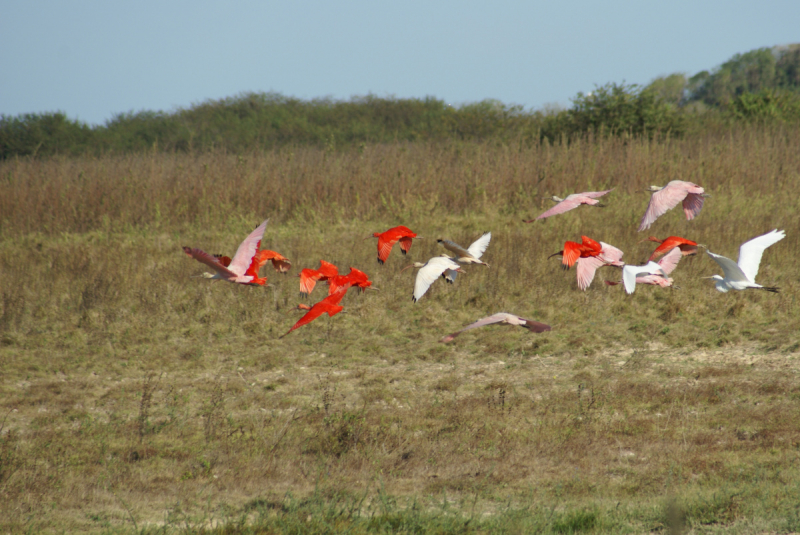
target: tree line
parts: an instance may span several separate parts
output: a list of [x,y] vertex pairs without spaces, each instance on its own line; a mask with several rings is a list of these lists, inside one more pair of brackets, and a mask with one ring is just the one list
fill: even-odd
[[765,48],[737,55],[712,71],[704,71],[690,77],[680,73],[658,78],[647,85],[608,83],[587,94],[577,93],[568,109],[532,110],[491,100],[454,107],[437,98],[411,99],[380,98],[371,95],[343,100],[324,99],[302,100],[275,93],[250,93],[206,102],[172,112],[147,111],[120,113],[103,125],[91,126],[55,112],[0,116],[0,157],[124,153],[151,150],[176,151],[219,150],[237,152],[288,145],[316,145],[334,150],[371,143],[431,140],[496,140],[503,143],[513,139],[555,142],[590,133],[602,135],[675,135],[738,121],[800,121],[800,44],[783,47]]

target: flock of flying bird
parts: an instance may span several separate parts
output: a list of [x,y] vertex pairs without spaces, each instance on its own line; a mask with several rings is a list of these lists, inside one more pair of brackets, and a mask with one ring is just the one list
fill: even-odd
[[[564,270],[576,266],[578,288],[586,291],[600,266],[614,266],[622,268],[622,281],[605,281],[609,285],[623,284],[627,294],[633,294],[637,283],[673,287],[671,274],[683,256],[696,254],[699,248],[705,248],[709,256],[717,262],[725,275],[711,275],[719,292],[753,288],[777,293],[778,288],[759,285],[755,281],[764,250],[784,238],[785,233],[776,229],[741,244],[738,262],[708,251],[706,246],[674,235],[662,240],[650,236],[648,240],[660,243],[644,266],[627,265],[622,260],[623,252],[614,246],[583,236],[581,243],[566,241],[562,250],[550,256],[561,256]],[[278,273],[287,273],[292,263],[278,252],[258,249],[269,220],[265,220],[241,243],[234,256],[212,255],[196,248],[183,247],[186,254],[213,269],[215,273],[202,273],[202,277],[249,285],[270,286],[266,277],[258,277],[261,269],[269,260]],[[309,296],[317,282],[328,282],[328,296],[312,306],[301,304],[296,308],[308,311],[281,338],[326,313],[331,317],[343,310],[340,301],[352,286],[361,290],[374,289],[366,273],[352,267],[348,274],[340,274],[337,267],[321,259],[319,269],[304,268],[299,274],[301,295]],[[448,283],[454,283],[462,265],[473,264],[488,266],[481,258],[490,243],[491,233],[487,232],[466,248],[449,240],[439,239],[438,243],[451,253],[433,257],[424,263],[416,262],[402,269],[418,268],[412,299],[416,303],[440,276]],[[663,187],[651,186],[647,189],[652,195],[638,230],[647,230],[657,218],[681,203],[687,220],[692,220],[698,215],[708,194],[699,186],[690,182],[675,180]],[[381,233],[376,233],[364,239],[377,238],[377,256],[379,264],[384,264],[397,242],[403,255],[409,252],[413,239],[423,239],[405,226],[398,226]],[[462,332],[482,326],[498,323],[522,326],[533,332],[550,331],[549,325],[506,313],[498,313],[477,321],[441,339],[446,344]],[[581,205],[602,206],[597,199],[611,192],[614,188],[603,191],[572,194],[563,199],[553,195],[556,205],[528,223],[564,213]]]

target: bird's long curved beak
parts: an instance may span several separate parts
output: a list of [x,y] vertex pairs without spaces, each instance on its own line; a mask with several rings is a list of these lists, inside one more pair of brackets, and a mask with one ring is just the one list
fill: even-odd
[[371,235],[369,236],[368,236],[361,241],[368,239],[375,237],[376,236]]
[[407,266],[402,269],[401,269],[400,273],[401,273],[407,269],[414,267],[413,265],[408,265],[410,266]]
[[553,257],[555,256],[562,255],[563,253],[563,251],[559,251],[549,256],[548,259]]

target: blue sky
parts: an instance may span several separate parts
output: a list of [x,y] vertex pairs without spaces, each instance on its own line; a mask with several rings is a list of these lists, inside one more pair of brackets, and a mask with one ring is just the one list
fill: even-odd
[[119,112],[173,109],[251,91],[271,91],[305,99],[328,97],[340,99],[369,94],[402,98],[432,96],[456,105],[490,98],[535,109],[552,104],[568,106],[575,94],[609,82],[646,83],[656,77],[676,72],[693,73],[719,65],[735,54],[761,47],[800,42],[800,1],[578,1],[516,2],[432,1],[270,2],[140,1],[136,2],[5,0],[0,15],[0,115],[63,110],[70,118],[100,125]]

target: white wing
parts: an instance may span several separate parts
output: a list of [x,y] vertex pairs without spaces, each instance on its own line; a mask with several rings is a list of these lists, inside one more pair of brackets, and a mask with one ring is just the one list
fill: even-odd
[[472,257],[479,260],[487,248],[491,239],[491,232],[487,232],[474,242],[470,245],[467,251]]
[[415,284],[413,299],[416,302],[426,293],[429,288],[444,271],[448,269],[459,269],[459,265],[448,257],[433,257],[418,271]]
[[785,232],[775,229],[768,233],[750,240],[740,246],[738,265],[749,281],[755,283],[755,279],[757,275],[764,250],[770,246],[785,238]]
[[238,248],[229,266],[229,270],[239,275],[243,275],[250,266],[254,255],[258,250],[266,227],[269,219],[263,222],[252,232],[245,239]]
[[739,266],[731,260],[723,256],[712,253],[707,250],[707,254],[713,258],[722,269],[724,273],[724,278],[733,281],[751,282]]
[[653,274],[661,274],[666,278],[667,274],[658,263],[651,261],[644,266],[636,266],[626,265],[623,269],[623,282],[627,293],[631,294],[635,291],[636,281],[636,277]]

